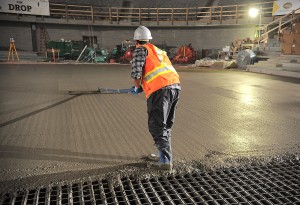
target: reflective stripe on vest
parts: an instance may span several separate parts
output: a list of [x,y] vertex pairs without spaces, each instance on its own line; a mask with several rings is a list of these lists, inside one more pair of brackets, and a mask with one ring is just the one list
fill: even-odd
[[144,78],[144,79],[146,82],[147,83],[151,82],[151,81],[160,75],[171,72],[176,72],[176,70],[172,67],[174,66],[168,66],[167,64],[163,63],[161,63],[161,65],[145,75]]

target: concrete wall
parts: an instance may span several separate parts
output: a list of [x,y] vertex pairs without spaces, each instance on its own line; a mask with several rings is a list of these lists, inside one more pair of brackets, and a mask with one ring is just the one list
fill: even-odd
[[[154,44],[160,44],[165,43],[170,46],[178,46],[191,43],[195,49],[209,49],[211,48],[220,49],[225,46],[230,44],[234,39],[249,37],[254,37],[255,26],[247,26],[215,26],[207,27],[173,28],[168,27],[168,28],[149,27],[152,33]],[[80,25],[37,24],[37,31],[38,33],[41,26],[45,27],[48,35],[48,40],[58,41],[62,39],[67,40],[77,40],[75,41],[83,40],[83,36],[91,36],[92,34],[97,37],[97,42],[100,47],[110,50],[123,41],[132,39],[135,27],[117,27],[93,26],[92,31],[88,26]],[[32,51],[32,46],[31,29],[29,23],[21,23],[14,22],[13,26],[9,23],[3,22],[0,27],[2,34],[0,37],[1,47],[6,45],[9,46],[9,37],[15,37],[17,48],[23,50]],[[37,44],[39,44],[39,38],[37,40]],[[37,38],[39,35],[37,32]]]
[[247,26],[248,27],[239,26],[223,27],[218,26],[214,27],[199,27],[180,29],[181,28],[172,29],[168,28],[162,29],[161,28],[157,29],[151,29],[153,37],[153,41],[158,43],[165,42],[170,45],[178,46],[191,43],[195,49],[220,49],[227,45],[230,45],[231,42],[236,39],[248,37],[254,37],[255,27]]
[[[234,40],[240,38],[250,37],[250,38],[254,37],[255,27],[247,26],[248,27],[240,26],[230,26],[223,27],[218,26],[214,27],[205,27],[183,28],[153,28],[149,27],[152,33],[153,38],[152,42],[155,44],[161,44],[166,43],[167,45],[178,46],[191,43],[195,49],[207,49],[214,48],[218,49],[230,44]],[[121,44],[122,41],[132,39],[135,28],[129,27],[99,27],[93,26],[93,32],[86,26],[79,26],[47,25],[47,31],[51,40],[58,40],[62,39],[69,40],[82,40],[83,36],[88,36],[92,35],[96,36],[98,45],[108,50],[114,48],[116,44]]]
[[19,50],[32,51],[32,40],[31,29],[31,25],[30,23],[18,22],[10,22],[0,21],[0,49],[3,50],[8,50],[9,48],[10,42],[10,38],[14,38],[17,51]]

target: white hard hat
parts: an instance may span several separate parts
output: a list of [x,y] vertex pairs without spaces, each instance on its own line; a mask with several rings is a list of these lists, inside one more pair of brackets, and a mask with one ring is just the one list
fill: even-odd
[[134,33],[134,37],[133,40],[148,41],[150,39],[152,39],[151,33],[149,29],[147,27],[143,26],[139,26],[135,31]]

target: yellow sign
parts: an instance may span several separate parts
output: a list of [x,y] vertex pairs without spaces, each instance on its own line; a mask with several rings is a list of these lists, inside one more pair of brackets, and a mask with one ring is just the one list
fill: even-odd
[[300,9],[300,0],[278,0],[273,2],[273,9],[272,14],[273,16],[278,15],[285,15],[292,12],[298,9]]

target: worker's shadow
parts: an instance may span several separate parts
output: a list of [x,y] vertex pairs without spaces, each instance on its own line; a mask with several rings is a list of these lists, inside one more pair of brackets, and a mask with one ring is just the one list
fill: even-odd
[[[51,184],[59,183],[70,180],[75,183],[76,181],[88,178],[101,181],[102,177],[112,176],[114,172],[117,174],[121,172],[125,172],[121,170],[129,170],[125,168],[134,167],[129,169],[132,173],[135,170],[148,167],[145,162],[135,162],[139,159],[135,157],[127,157],[108,155],[104,155],[83,153],[79,153],[65,150],[55,149],[29,148],[14,146],[0,146],[0,170],[9,170],[9,172],[15,172],[18,168],[13,169],[5,164],[6,163],[3,158],[13,159],[43,160],[60,161],[67,162],[84,163],[88,166],[82,166],[80,169],[76,168],[77,164],[74,168],[67,167],[65,171],[61,166],[54,166],[51,170],[51,164],[47,165],[43,168],[40,166],[42,172],[48,172],[44,173],[32,174],[31,169],[35,169],[37,168],[23,167],[28,170],[27,177],[18,177],[18,183],[15,182],[16,179],[5,180],[1,181],[1,186],[0,191],[7,188],[7,190],[15,189],[20,190],[20,188],[28,189],[30,187],[45,186]],[[99,167],[91,168],[88,164],[99,164]],[[80,157],[93,157],[93,159],[80,159]],[[10,159],[8,163],[12,164]],[[50,168],[50,170],[45,170],[46,168]],[[116,163],[115,159],[119,159]]]
[[[37,160],[60,161],[69,162],[90,164],[109,165],[113,166],[118,165],[124,165],[138,167],[142,167],[146,166],[144,162],[136,162],[141,160],[137,157],[118,156],[105,154],[81,153],[63,149],[41,148],[37,148],[17,146],[0,145],[0,158],[17,159]],[[80,95],[74,95],[53,104],[37,110],[31,112],[19,117],[7,121],[0,124],[0,128],[1,128],[19,121],[27,118],[44,111],[52,108],[56,106],[60,105],[80,96]],[[6,166],[4,162],[0,163],[0,168],[5,168]]]
[[0,124],[0,128],[1,128],[14,123],[27,118],[37,114],[44,111],[52,108],[67,102],[74,99],[75,98],[79,97],[81,95],[75,95],[70,97],[69,97],[53,104],[37,110],[31,112],[24,115],[10,120],[2,123]]
[[[15,159],[35,160],[58,161],[69,162],[89,164],[110,165],[125,165],[139,167],[143,167],[145,162],[139,162],[141,161],[139,157],[121,156],[112,155],[106,154],[100,154],[88,153],[76,152],[69,150],[61,149],[39,148],[24,147],[20,146],[0,145],[0,158]],[[5,162],[1,161],[0,168],[6,168]]]
[[[30,170],[30,166],[24,168],[29,171],[31,176],[18,178],[18,187],[28,188],[28,182],[33,183],[33,186],[44,186],[49,183],[50,178],[52,183],[64,180],[78,180],[84,177],[89,177],[99,179],[107,174],[117,173],[121,170],[128,170],[127,167],[134,167],[130,171],[147,167],[147,163],[142,161],[137,157],[129,157],[110,155],[97,154],[73,152],[74,151],[59,149],[35,148],[16,146],[0,145],[0,170],[9,170],[14,172],[15,170],[11,168],[12,159],[22,160],[26,163],[31,164],[31,161],[25,161],[26,160],[31,160],[33,161],[38,160],[49,161],[49,165],[46,164],[44,168],[40,167],[43,173],[47,167],[51,169],[43,174],[31,174]],[[57,161],[73,163],[76,165],[74,168],[67,167],[64,171],[64,167],[60,168],[56,166],[52,166],[50,162],[57,164]],[[1,186],[9,188],[15,184],[14,180],[1,181]],[[91,168],[91,164],[95,164],[97,168]],[[79,170],[77,166],[80,162],[82,164]],[[5,158],[10,160],[4,160]],[[17,166],[15,169],[18,170]]]

